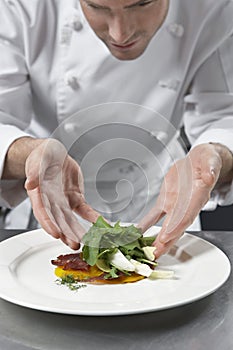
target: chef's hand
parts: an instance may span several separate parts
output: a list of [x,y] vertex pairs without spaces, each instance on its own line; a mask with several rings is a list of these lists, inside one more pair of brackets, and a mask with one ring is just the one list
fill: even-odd
[[94,223],[100,214],[91,208],[86,202],[83,193],[83,177],[79,166],[76,161],[69,156],[64,146],[59,142],[52,139],[46,139],[30,153],[26,160],[25,168],[26,178],[25,187],[30,198],[34,214],[43,229],[56,238],[60,238],[65,243],[74,249],[78,249],[80,241],[85,231],[78,221],[73,212],[74,211],[87,220]]
[[182,235],[189,225],[190,226],[210,197],[211,192],[216,185],[229,182],[233,179],[233,157],[231,152],[225,146],[218,144],[201,144],[191,150],[186,157],[176,162],[169,170],[164,179],[161,190],[155,205],[150,211],[142,220],[138,225],[144,232],[151,226],[157,223],[161,218],[165,216],[161,229],[154,243],[153,244],[156,248],[155,254],[157,258],[168,251]]

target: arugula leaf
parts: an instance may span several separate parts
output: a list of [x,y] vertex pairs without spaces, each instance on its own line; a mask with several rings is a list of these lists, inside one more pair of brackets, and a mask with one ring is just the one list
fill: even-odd
[[83,250],[83,257],[86,262],[91,266],[95,265],[99,254],[100,243],[103,236],[104,235],[110,231],[108,230],[112,228],[112,226],[104,220],[102,216],[99,216],[97,220],[83,237],[83,241],[84,245]]
[[130,243],[126,244],[123,245],[124,249],[128,250],[128,251],[132,250],[136,248],[140,248],[139,249],[141,248],[139,242],[138,238],[137,240],[134,241]]
[[106,222],[102,216],[99,216],[97,220],[93,225],[96,227],[103,228],[111,228],[112,226],[107,222]]
[[140,230],[134,226],[133,225],[124,227],[125,226],[120,226],[117,222],[112,228],[109,228],[108,233],[102,238],[101,243],[101,247],[115,247],[124,246],[129,244],[130,245],[137,240],[138,240],[138,238],[142,237],[142,234]]
[[154,241],[155,241],[156,237],[156,235],[154,236],[147,237],[141,236],[143,237],[139,238],[139,240],[141,247],[150,246],[151,246]]
[[84,244],[83,251],[83,257],[86,262],[91,266],[95,265],[99,252],[99,247],[102,236],[104,234],[107,232],[106,229],[98,228],[92,226],[88,232],[84,235],[83,240]]
[[111,267],[111,269],[108,274],[107,273],[104,277],[104,279],[114,278],[118,278],[119,277],[117,273],[117,268],[115,267]]
[[113,254],[116,250],[116,248],[110,249],[105,249],[103,248],[99,250],[98,259],[101,258],[105,259],[106,255],[109,254]]

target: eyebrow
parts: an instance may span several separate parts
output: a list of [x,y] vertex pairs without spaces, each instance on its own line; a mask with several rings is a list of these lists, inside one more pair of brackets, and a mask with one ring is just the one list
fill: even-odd
[[[136,2],[126,6],[123,7],[126,9],[135,7],[144,3],[151,2],[156,2],[159,0],[140,0]],[[103,6],[96,4],[91,1],[87,0],[82,0],[85,2],[90,5],[96,6],[96,7],[105,9],[109,8],[107,6]]]

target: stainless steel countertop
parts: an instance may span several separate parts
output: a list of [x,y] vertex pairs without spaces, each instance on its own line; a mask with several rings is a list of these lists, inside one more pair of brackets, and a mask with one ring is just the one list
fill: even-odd
[[[37,311],[17,306],[0,299],[0,350],[31,350],[35,349],[46,350],[127,350],[229,350],[233,350],[233,278],[231,273],[230,278],[220,289],[211,295],[199,301],[180,307],[163,311],[128,316],[100,317],[63,315]],[[215,232],[211,231],[194,234],[211,242],[224,251],[233,264],[233,232]],[[17,231],[0,230],[0,241],[17,233]]]

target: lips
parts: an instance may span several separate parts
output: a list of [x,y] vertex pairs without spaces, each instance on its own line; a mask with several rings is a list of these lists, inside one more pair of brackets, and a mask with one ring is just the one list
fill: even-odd
[[123,50],[129,49],[133,47],[136,43],[138,41],[134,41],[125,45],[118,45],[114,43],[111,43],[112,46],[118,49]]

